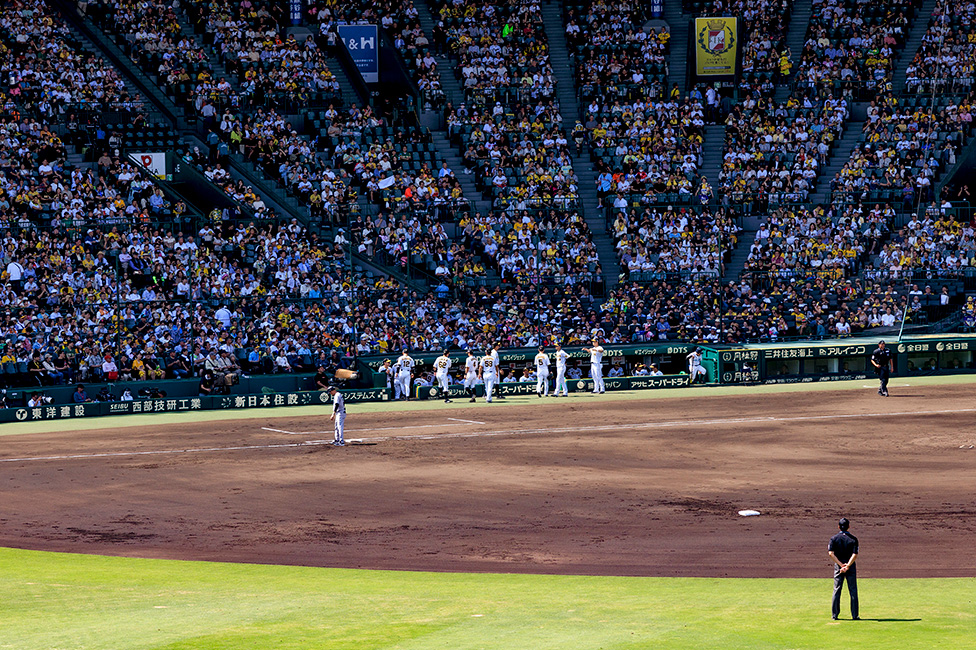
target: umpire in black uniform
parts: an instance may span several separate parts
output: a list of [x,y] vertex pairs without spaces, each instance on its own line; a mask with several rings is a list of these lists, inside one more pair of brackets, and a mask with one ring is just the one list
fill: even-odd
[[878,348],[872,353],[870,361],[878,373],[880,381],[879,395],[887,397],[888,393],[887,387],[890,375],[893,371],[893,356],[891,350],[887,348],[885,342],[879,341]]
[[837,621],[840,611],[840,601],[844,581],[847,581],[851,604],[852,620],[859,620],[859,607],[857,591],[855,560],[858,554],[858,539],[848,531],[850,521],[846,518],[840,518],[839,523],[840,531],[830,539],[828,547],[828,555],[835,564],[834,571],[834,585],[832,603],[832,619]]

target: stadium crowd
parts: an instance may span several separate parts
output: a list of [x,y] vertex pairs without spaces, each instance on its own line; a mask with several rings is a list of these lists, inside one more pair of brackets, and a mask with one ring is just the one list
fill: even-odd
[[388,0],[361,0],[354,2],[338,4],[330,0],[317,0],[309,3],[306,12],[321,38],[332,44],[339,41],[337,28],[338,24],[379,24],[388,34],[394,46],[398,49],[422,96],[425,108],[441,108],[446,103],[431,35],[426,33],[419,22],[417,10],[412,0],[403,2]]
[[910,19],[914,16],[915,0],[899,0],[881,5],[868,2],[837,2],[833,0],[816,0],[814,4],[812,17],[796,74],[797,84],[802,87],[821,88],[840,87],[866,101],[881,93],[891,90],[892,73],[898,52],[905,43]]
[[792,11],[792,0],[732,0],[728,2],[715,0],[706,4],[702,16],[736,16],[743,22],[739,30],[742,35],[742,70],[743,76],[740,87],[747,92],[751,91],[769,98],[777,85],[789,83],[792,66],[792,54],[786,45],[785,38]]
[[[148,56],[173,69],[200,63],[198,98],[211,149],[186,153],[210,179],[256,215],[189,224],[182,204],[172,202],[104,136],[89,167],[66,163],[72,143],[58,121],[71,107],[136,108],[117,72],[72,43],[70,33],[43,2],[19,2],[1,18],[0,70],[9,82],[6,108],[25,112],[0,119],[0,223],[3,247],[0,328],[0,364],[26,368],[25,377],[42,383],[209,375],[231,383],[244,372],[288,372],[349,366],[355,355],[472,347],[583,343],[596,335],[610,343],[670,340],[701,342],[775,341],[787,336],[830,337],[891,325],[928,304],[949,305],[954,296],[884,279],[916,272],[955,276],[976,262],[974,227],[933,195],[940,173],[952,165],[970,130],[972,97],[908,103],[881,92],[869,106],[862,141],[830,187],[841,200],[824,206],[779,205],[805,201],[848,116],[850,96],[808,87],[777,104],[758,89],[728,112],[726,157],[715,189],[699,172],[704,123],[724,118],[713,90],[673,96],[664,89],[667,33],[641,29],[641,13],[634,5],[592,2],[566,18],[587,118],[567,136],[554,95],[554,83],[539,7],[529,1],[482,6],[462,0],[434,6],[440,23],[428,41],[412,4],[362,3],[351,9],[317,2],[324,37],[354,8],[364,21],[376,16],[423,76],[435,73],[432,50],[450,52],[466,94],[464,103],[445,107],[449,133],[491,204],[490,212],[460,211],[450,224],[437,207],[464,200],[455,171],[435,164],[425,130],[390,125],[385,118],[340,100],[322,112],[320,126],[292,125],[278,108],[225,98],[302,97],[302,93],[335,90],[316,40],[300,43],[283,35],[280,8],[264,3],[189,3],[238,81],[209,79],[196,40],[181,32],[175,6],[147,6],[126,0],[111,5],[117,30]],[[849,65],[848,48],[868,46],[868,58],[855,65],[881,88],[911,11],[907,4],[880,18],[862,7],[825,3],[819,25],[836,33],[813,41],[813,49],[834,47],[827,60]],[[600,167],[597,188],[608,211],[625,281],[600,298],[600,260],[581,210],[570,150],[578,137],[587,142]],[[269,210],[259,190],[229,178],[228,155],[253,162],[307,204],[313,217],[336,213],[363,195],[379,209],[362,212],[324,237]],[[728,7],[749,24],[747,58],[754,72],[776,71],[786,3],[740,3]],[[746,202],[765,215],[739,282],[721,283],[721,266],[740,235],[731,207]],[[348,249],[401,272],[419,259],[431,269],[431,289],[426,295],[349,265]],[[919,61],[931,66],[939,12],[958,17],[966,8],[941,2]],[[899,227],[897,212],[921,203],[933,206]],[[687,208],[664,207],[660,194],[695,196]],[[872,190],[903,191],[902,201],[869,201]],[[808,42],[800,72],[814,74]],[[58,52],[56,65],[39,52]]]
[[939,0],[930,19],[920,47],[906,71],[906,90],[911,93],[967,93],[972,90],[976,65],[976,44],[972,25],[976,8],[970,3],[957,0]]
[[665,210],[646,208],[639,214],[634,210],[617,212],[612,225],[618,257],[622,266],[628,274],[683,273],[699,276],[707,275],[718,276],[722,273],[722,261],[736,245],[741,228],[724,208],[680,208],[676,210],[671,205]]
[[[221,96],[235,94],[242,105],[255,106],[287,100],[300,105],[315,97],[331,98],[334,102],[342,97],[339,84],[329,67],[326,55],[320,48],[315,38],[299,40],[284,29],[287,22],[284,5],[275,2],[249,1],[237,3],[228,1],[207,2],[191,0],[186,9],[212,41],[219,60],[237,79],[238,85],[235,89],[228,80],[218,80],[215,90]],[[210,91],[209,82],[197,87],[198,102],[206,102],[206,95]]]
[[101,58],[76,46],[70,31],[64,23],[43,0],[16,0],[0,14],[0,28],[4,36],[4,44],[0,46],[0,65],[4,72],[4,82],[10,99],[23,109],[33,109],[48,117],[58,116],[68,110],[131,110],[141,106],[141,101],[130,95],[121,75]]
[[800,98],[792,97],[782,104],[760,97],[751,96],[733,107],[726,120],[727,125],[724,161],[719,180],[722,196],[731,202],[752,204],[757,211],[762,211],[770,203],[798,203],[808,200],[821,168],[828,159],[833,142],[842,135],[844,124],[849,114],[849,107],[844,99],[826,98],[820,101],[807,96]]

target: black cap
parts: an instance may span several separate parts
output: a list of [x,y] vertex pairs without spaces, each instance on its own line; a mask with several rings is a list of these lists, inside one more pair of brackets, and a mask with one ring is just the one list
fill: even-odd
[[845,531],[847,531],[849,527],[849,521],[846,517],[842,517],[839,521],[838,525],[839,525],[840,530]]
[[338,389],[334,386],[329,386],[327,389],[328,392],[332,392],[337,390]]

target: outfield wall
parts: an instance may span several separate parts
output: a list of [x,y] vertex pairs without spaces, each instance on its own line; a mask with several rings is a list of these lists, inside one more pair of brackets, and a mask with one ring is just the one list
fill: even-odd
[[[54,403],[45,407],[0,409],[0,423],[132,414],[328,405],[331,399],[326,392],[307,390],[312,375],[251,376],[232,388],[230,396],[193,396],[196,380],[133,382],[113,386],[118,393],[124,386],[136,393],[139,387],[151,386],[167,389],[167,398],[87,404]],[[797,383],[866,379],[875,375],[868,360],[878,341],[863,339],[849,339],[840,341],[769,344],[731,348],[703,348],[708,384]],[[689,386],[689,377],[684,371],[685,356],[694,346],[680,343],[654,343],[606,347],[605,377],[616,361],[631,369],[636,364],[657,363],[666,374],[658,377],[642,376],[606,377],[605,382],[607,391],[651,390]],[[895,376],[909,376],[976,373],[976,336],[955,336],[912,339],[891,343],[896,363]],[[389,401],[393,392],[386,387],[386,374],[375,372],[386,356],[360,358],[359,363],[368,384],[371,379],[374,387],[341,390],[348,403]],[[515,373],[531,364],[537,350],[531,349],[499,351],[502,368]],[[503,382],[497,385],[500,396],[532,395],[537,388],[534,382]],[[588,374],[588,354],[580,348],[567,349],[572,363]],[[412,394],[419,399],[439,399],[443,397],[435,387],[414,385]],[[592,379],[567,379],[569,391],[576,392],[592,391]],[[431,369],[436,353],[414,355],[420,373]],[[460,383],[453,383],[448,397],[462,399],[465,395]],[[61,398],[70,399],[71,387],[46,388]],[[453,353],[456,375],[463,370],[464,354]],[[477,396],[483,396],[483,387],[477,387]]]
[[[874,376],[874,369],[869,360],[872,353],[877,346],[877,340],[848,339],[840,341],[817,343],[799,343],[791,345],[767,345],[738,348],[709,350],[708,355],[716,359],[720,374],[710,378],[724,384],[745,383],[762,383],[769,384],[848,380]],[[907,339],[901,342],[891,342],[888,347],[894,352],[895,376],[975,373],[974,354],[976,350],[976,337],[955,336],[942,338]]]

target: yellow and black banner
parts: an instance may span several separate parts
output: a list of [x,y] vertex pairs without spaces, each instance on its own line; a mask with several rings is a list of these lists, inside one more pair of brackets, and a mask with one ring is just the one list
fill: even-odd
[[697,77],[725,77],[734,76],[738,73],[737,66],[739,45],[738,40],[738,22],[736,17],[707,17],[694,19],[694,32],[696,72]]

